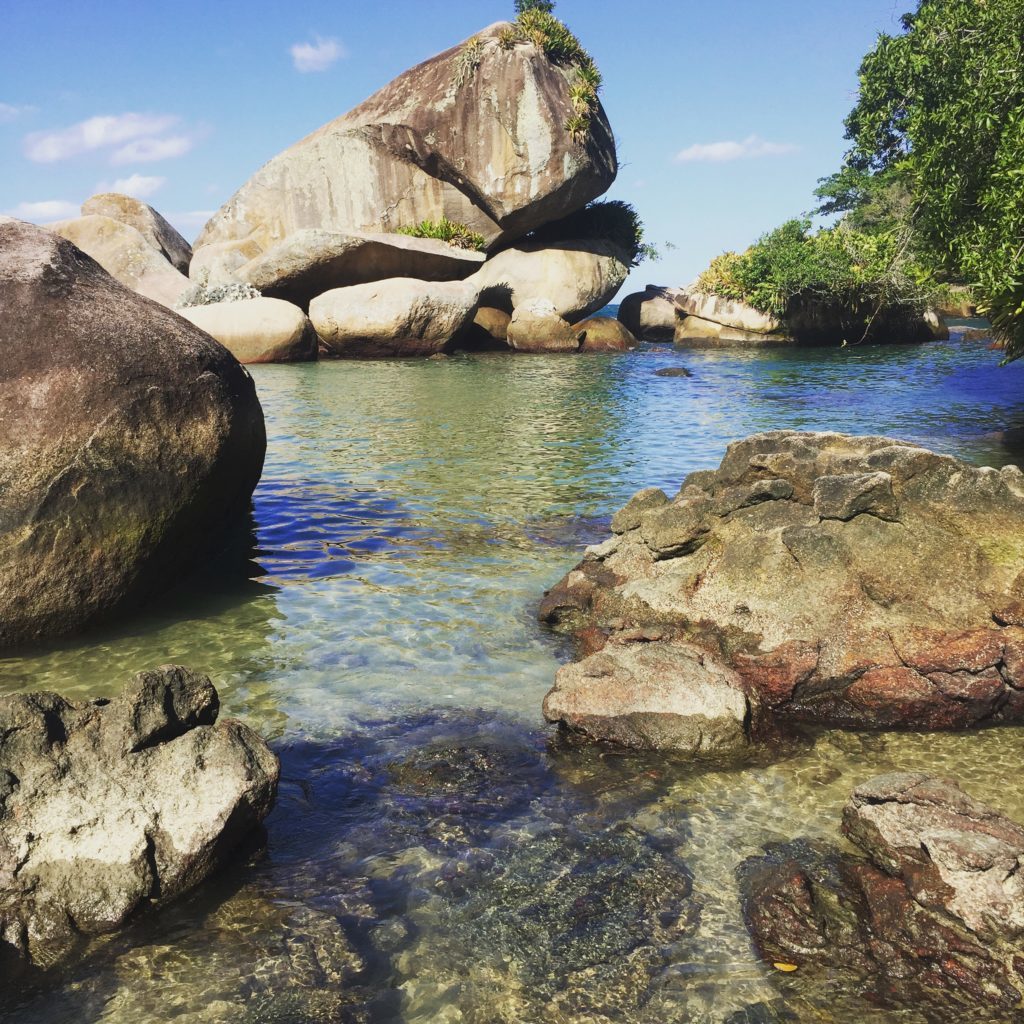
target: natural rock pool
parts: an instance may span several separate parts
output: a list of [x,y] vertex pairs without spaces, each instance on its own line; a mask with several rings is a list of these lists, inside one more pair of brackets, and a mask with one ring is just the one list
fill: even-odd
[[[819,733],[778,760],[731,771],[705,770],[663,757],[564,744],[541,723],[540,703],[567,649],[534,618],[537,602],[635,490],[653,484],[674,493],[686,472],[717,465],[727,443],[753,432],[783,427],[888,434],[996,467],[1024,456],[1024,365],[1003,368],[981,341],[909,348],[684,353],[662,346],[611,357],[504,357],[253,367],[270,435],[266,469],[255,499],[253,532],[201,579],[189,581],[161,609],[56,649],[0,658],[0,690],[53,689],[72,697],[113,695],[137,669],[175,661],[212,675],[228,713],[272,736],[284,766],[279,803],[269,820],[267,846],[178,905],[94,946],[86,960],[4,1007],[5,1020],[24,1022],[274,1021],[569,1022],[905,1022],[939,1019],[885,1009],[820,973],[779,973],[755,958],[741,917],[734,868],[768,842],[807,836],[837,842],[841,808],[855,784],[896,768],[950,774],[972,794],[1020,821],[1024,797],[1015,781],[1024,751],[1024,730],[1007,728],[970,734]],[[658,376],[655,371],[681,366],[693,377]]]

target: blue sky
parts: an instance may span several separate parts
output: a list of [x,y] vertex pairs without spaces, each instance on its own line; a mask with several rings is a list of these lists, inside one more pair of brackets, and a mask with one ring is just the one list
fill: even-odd
[[[343,113],[409,66],[512,14],[512,0],[399,0],[269,3],[264,0],[191,0],[146,4],[124,0],[8,0],[4,5],[4,61],[0,69],[0,211],[40,222],[73,214],[83,199],[104,188],[133,191],[155,206],[191,240],[207,217],[263,162],[316,127]],[[558,0],[556,10],[594,55],[606,79],[602,97],[619,143],[620,175],[609,195],[635,203],[652,242],[676,245],[659,263],[642,265],[628,285],[686,283],[723,249],[743,247],[765,230],[810,208],[815,180],[836,168],[843,153],[842,120],[853,102],[858,62],[880,31],[894,31],[912,0],[677,0]]]

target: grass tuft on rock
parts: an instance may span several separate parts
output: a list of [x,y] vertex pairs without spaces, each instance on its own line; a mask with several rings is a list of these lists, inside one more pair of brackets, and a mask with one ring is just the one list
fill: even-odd
[[397,233],[413,237],[435,239],[461,249],[480,251],[486,251],[486,240],[483,235],[473,231],[465,224],[451,221],[443,217],[437,221],[425,220],[416,225],[399,228]]

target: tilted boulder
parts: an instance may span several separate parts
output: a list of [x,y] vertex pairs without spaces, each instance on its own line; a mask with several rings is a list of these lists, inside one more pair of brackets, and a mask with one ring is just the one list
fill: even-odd
[[589,652],[626,631],[658,629],[666,641],[687,640],[742,678],[744,689],[779,719],[873,728],[953,728],[1022,720],[1024,707],[1024,476],[1018,468],[980,469],[914,445],[885,438],[777,431],[753,436],[730,446],[718,470],[693,473],[673,498],[654,488],[639,493],[612,520],[613,537],[586,552],[584,561],[543,599],[541,617],[587,640]]
[[232,276],[255,287],[265,296],[285,299],[306,309],[315,297],[336,288],[402,277],[431,281],[452,281],[464,279],[479,269],[485,258],[483,253],[456,247],[440,241],[398,234],[343,232],[306,229],[292,234],[284,241],[239,267]]
[[518,306],[513,313],[507,329],[507,340],[511,348],[519,352],[539,353],[578,352],[582,342],[582,334],[561,317],[552,303],[544,299],[530,299]]
[[632,293],[622,299],[619,307],[618,318],[629,331],[638,339],[652,342],[670,342],[674,341],[678,308],[674,299],[674,290],[650,285],[642,292]]
[[805,840],[768,846],[767,856],[750,858],[740,866],[739,875],[745,916],[759,954],[766,960],[799,969],[798,979],[809,971],[854,977],[874,1005],[911,1008],[936,1021],[1015,1020],[1024,994],[1024,885],[1019,876],[1024,863],[1024,828],[968,796],[955,782],[917,774],[904,773],[878,777],[856,789],[843,814],[843,831],[868,859]]
[[115,279],[133,291],[168,307],[172,307],[184,290],[189,287],[189,280],[180,272],[132,226],[106,216],[91,214],[80,218],[50,224],[49,230],[68,240],[92,258]]
[[73,703],[53,693],[27,693],[0,697],[0,961],[9,971],[21,961],[47,967],[78,948],[85,938],[117,929],[142,910],[165,904],[204,881],[263,819],[273,805],[279,773],[278,759],[255,732],[235,721],[218,722],[219,699],[209,679],[182,668],[169,666],[136,675],[117,699]]
[[136,229],[153,249],[160,253],[182,274],[188,275],[192,252],[191,246],[154,208],[136,198],[118,193],[102,193],[90,197],[81,207],[82,216],[95,215],[106,216]]
[[65,633],[178,582],[190,567],[205,558],[227,528],[246,513],[261,472],[265,446],[264,420],[251,378],[222,346],[173,312],[128,290],[68,241],[48,231],[9,218],[0,224],[0,647]]
[[566,242],[555,245],[540,243],[523,244],[504,250],[488,260],[470,280],[480,290],[481,304],[512,312],[530,301],[543,300],[550,302],[559,316],[572,323],[585,319],[609,304],[630,273],[627,259],[616,246],[608,242],[584,240]]
[[195,246],[197,253],[210,244],[249,240],[264,252],[301,229],[390,232],[426,221],[463,223],[492,243],[516,237],[578,209],[607,190],[617,171],[614,141],[603,109],[593,111],[588,139],[580,143],[564,127],[573,110],[570,92],[574,70],[552,62],[534,43],[501,44],[500,38],[511,27],[501,22],[404,73],[352,111],[320,128],[264,165],[207,224]]
[[411,279],[400,278],[331,290],[311,302],[309,315],[327,355],[344,358],[369,358],[393,356],[428,356],[440,352],[471,325],[477,306],[477,291],[469,282],[427,282]]
[[320,343],[311,323],[299,307],[283,300],[270,298],[253,298],[177,309],[180,315],[218,341],[242,363],[272,363],[316,360]]
[[507,351],[510,347],[508,343],[508,330],[511,320],[510,313],[491,307],[482,306],[477,309],[472,322],[463,340],[466,348],[473,350]]

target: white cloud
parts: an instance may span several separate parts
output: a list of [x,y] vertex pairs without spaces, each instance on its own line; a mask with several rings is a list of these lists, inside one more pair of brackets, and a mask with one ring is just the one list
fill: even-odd
[[24,143],[25,155],[35,162],[50,163],[68,159],[81,154],[139,139],[160,135],[180,120],[174,115],[155,115],[131,113],[116,115],[106,115],[93,117],[65,129],[49,132],[36,132],[27,136]]
[[22,202],[12,209],[3,211],[6,215],[35,223],[42,224],[79,216],[80,210],[79,205],[65,200],[46,200],[34,202]]
[[0,124],[12,122],[24,114],[31,112],[33,108],[26,106],[17,106],[0,102]]
[[134,140],[113,152],[110,161],[113,166],[136,162],[152,162],[181,156],[188,152],[194,144],[194,139],[184,135],[162,138],[145,138]]
[[316,43],[297,43],[292,45],[289,50],[296,70],[303,73],[325,71],[339,59],[347,56],[347,50],[337,39],[316,37]]
[[786,155],[797,151],[798,147],[792,144],[770,142],[756,135],[751,135],[741,141],[726,141],[694,144],[676,154],[675,160],[680,163],[699,162],[723,162]]
[[110,191],[127,195],[142,199],[149,197],[161,188],[168,180],[164,177],[133,174],[126,178],[117,179],[109,186],[102,182],[97,191]]

